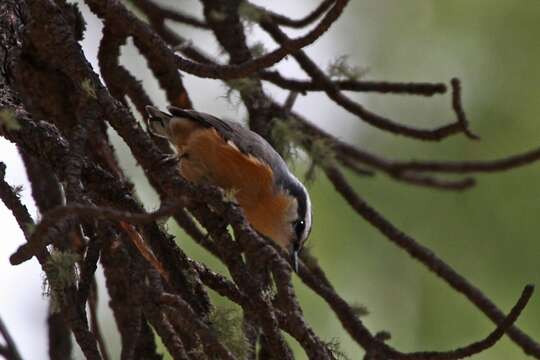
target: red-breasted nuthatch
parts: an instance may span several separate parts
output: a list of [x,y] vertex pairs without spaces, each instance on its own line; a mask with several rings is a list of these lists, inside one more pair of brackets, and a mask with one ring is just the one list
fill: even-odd
[[180,159],[179,170],[182,176],[192,182],[213,184],[233,193],[253,228],[289,251],[294,268],[298,269],[298,254],[311,231],[312,217],[310,197],[305,187],[290,171],[282,158],[263,137],[236,123],[223,120],[208,114],[174,107],[168,107],[170,114],[165,113],[154,107],[148,106],[149,122],[151,132],[158,136],[166,138],[175,145]]

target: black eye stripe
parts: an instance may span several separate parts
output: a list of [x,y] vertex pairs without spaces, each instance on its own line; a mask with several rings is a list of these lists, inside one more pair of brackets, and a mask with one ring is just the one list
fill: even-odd
[[293,224],[295,232],[297,239],[301,239],[304,231],[305,229],[305,221],[303,220],[299,220],[293,223]]

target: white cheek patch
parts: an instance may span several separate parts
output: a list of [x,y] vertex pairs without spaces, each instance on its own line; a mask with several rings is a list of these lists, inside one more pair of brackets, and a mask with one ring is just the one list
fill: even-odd
[[296,198],[291,198],[292,200],[286,210],[285,218],[287,222],[291,223],[295,221],[298,217],[298,203]]
[[305,223],[305,227],[304,232],[302,236],[302,243],[306,240],[310,233],[312,225],[312,214],[311,201],[308,193],[306,200],[306,208]]
[[309,194],[306,188],[301,182],[296,179],[297,183],[299,184],[302,189],[305,196],[305,205],[304,214],[300,214],[300,217],[303,217],[304,223],[304,228],[299,240],[302,246],[305,241],[310,234],[312,223],[312,215],[311,202]]

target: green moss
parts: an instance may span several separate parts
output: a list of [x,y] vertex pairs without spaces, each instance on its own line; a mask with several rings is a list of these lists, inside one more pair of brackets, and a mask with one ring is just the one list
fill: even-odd
[[241,78],[237,79],[230,80],[225,82],[228,87],[225,97],[229,103],[233,103],[233,95],[236,90],[242,95],[246,95],[248,96],[253,94],[257,91],[258,83],[256,79],[252,78]]
[[331,144],[327,139],[314,139],[312,142],[310,147],[308,151],[312,159],[318,164],[325,166],[332,165],[335,161],[335,154]]
[[357,317],[363,317],[368,315],[369,313],[369,311],[365,305],[357,303],[353,303],[349,305]]
[[3,109],[1,110],[0,111],[0,124],[4,125],[8,130],[19,130],[21,127],[16,117],[16,112],[10,109]]
[[266,18],[267,14],[264,10],[251,4],[248,2],[242,2],[238,9],[239,16],[244,19],[251,22],[258,23],[262,21]]
[[263,43],[261,42],[256,42],[256,43],[251,46],[250,45],[250,50],[251,54],[255,57],[260,57],[262,56],[267,52],[265,47]]
[[90,79],[84,79],[81,85],[82,87],[82,88],[87,95],[92,98],[97,99],[97,96],[96,91]]
[[338,340],[337,338],[333,338],[329,341],[324,343],[332,354],[334,359],[339,360],[350,360],[350,359],[341,349],[341,345]]
[[214,331],[220,342],[226,346],[236,358],[241,359],[246,358],[249,347],[247,340],[244,335],[243,329],[242,312],[238,309],[227,307],[217,307],[210,313],[210,320]]
[[322,167],[331,166],[335,161],[335,154],[331,144],[327,139],[314,139],[310,142],[310,146],[306,149],[312,161],[305,174],[305,182],[311,183],[315,180],[316,176],[316,171],[317,165]]
[[317,138],[306,134],[294,123],[294,120],[286,121],[289,119],[273,118],[273,125],[271,135],[276,149],[289,164],[298,157],[297,145],[302,146],[311,159],[311,163],[304,175],[306,182],[313,182],[315,178],[317,166],[327,166],[332,165],[335,161],[335,153],[330,142],[326,139]]
[[272,137],[276,151],[281,154],[285,161],[290,162],[298,157],[298,152],[294,144],[301,142],[301,133],[296,128],[292,122],[279,118],[272,118],[272,124],[271,137]]
[[236,196],[238,194],[239,190],[237,189],[231,188],[233,189],[228,189],[223,191],[223,200],[224,202],[228,202],[236,204],[238,204],[238,202]]
[[80,256],[78,254],[68,251],[65,252],[54,250],[44,267],[46,277],[44,283],[44,294],[50,296],[51,300],[51,308],[53,312],[59,312],[65,300],[64,295],[64,291],[78,282],[78,273],[75,265],[80,260]]
[[351,65],[348,62],[348,55],[344,55],[335,59],[329,66],[327,71],[329,76],[334,79],[338,79],[357,80],[365,76],[369,70],[368,68]]

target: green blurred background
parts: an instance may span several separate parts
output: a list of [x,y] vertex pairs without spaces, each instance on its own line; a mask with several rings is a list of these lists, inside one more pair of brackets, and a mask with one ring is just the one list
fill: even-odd
[[[456,0],[452,1],[400,0],[352,0],[336,26],[317,43],[306,50],[324,67],[340,55],[349,55],[349,62],[370,69],[365,79],[397,81],[446,81],[457,75],[463,82],[463,101],[473,129],[483,140],[475,142],[458,135],[439,143],[421,142],[390,135],[363,125],[361,121],[330,102],[321,93],[300,98],[295,109],[332,133],[358,146],[395,159],[492,159],[528,150],[540,144],[540,2],[535,0]],[[499,174],[477,176],[478,186],[465,192],[443,192],[394,182],[383,175],[365,179],[346,173],[359,194],[402,230],[430,248],[480,289],[506,312],[514,304],[524,284],[539,282],[540,225],[537,220],[540,196],[540,163]],[[482,338],[495,326],[468,301],[387,240],[352,211],[334,190],[321,173],[311,188],[315,221],[309,246],[340,294],[349,302],[365,305],[371,313],[363,319],[372,331],[387,330],[392,334],[391,344],[403,351],[451,349]],[[430,128],[454,121],[449,95],[430,98],[383,95],[349,94],[370,109],[405,124]],[[295,285],[308,320],[325,341],[336,339],[350,359],[360,359],[362,351],[348,336],[327,306],[295,277]],[[220,82],[198,79],[186,74],[185,81],[196,109],[241,120],[245,119],[244,108],[230,104],[224,97],[226,89]],[[122,62],[143,80],[157,104],[165,106],[164,98],[133,46],[123,48]],[[157,206],[157,200],[121,141],[117,139],[124,166],[135,180],[140,195],[151,210]],[[522,329],[540,341],[540,295],[536,294],[517,323]],[[504,337],[495,347],[479,355],[475,359],[525,359],[521,349]],[[299,17],[319,3],[315,1],[257,1],[276,11]],[[221,266],[171,224],[168,229],[177,236],[182,247],[192,256],[222,271]],[[193,38],[196,45],[218,56],[219,51],[212,36],[183,26],[174,26],[186,37]],[[90,18],[85,48],[91,58],[100,36],[98,20]],[[105,300],[101,302],[106,333],[113,344],[116,334]],[[291,58],[277,66],[287,76],[304,77]],[[200,5],[195,1],[170,1],[174,5],[200,16]],[[255,27],[249,32],[251,44],[262,39],[270,50],[275,46]],[[266,90],[282,101],[287,94],[267,85]],[[306,167],[301,156],[295,168],[301,177]],[[298,352],[298,359],[306,358],[302,352]],[[119,350],[112,347],[115,359]]]

